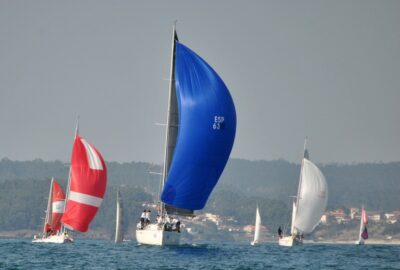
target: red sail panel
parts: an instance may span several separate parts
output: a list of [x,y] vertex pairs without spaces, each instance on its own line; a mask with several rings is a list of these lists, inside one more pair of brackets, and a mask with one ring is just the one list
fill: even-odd
[[101,155],[95,147],[79,136],[76,136],[73,148],[71,163],[71,177],[70,190],[65,212],[62,218],[62,223],[67,227],[82,232],[86,232],[90,223],[95,216],[100,206],[105,194],[107,181],[107,171],[105,163]]
[[53,232],[59,231],[61,228],[61,219],[64,211],[65,195],[60,185],[54,179],[53,183],[52,198],[52,217],[51,228]]

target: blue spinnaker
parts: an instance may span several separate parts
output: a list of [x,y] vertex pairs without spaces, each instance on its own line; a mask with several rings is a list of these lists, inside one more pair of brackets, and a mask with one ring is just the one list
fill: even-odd
[[231,96],[223,81],[218,75],[206,62],[190,49],[177,41],[175,55],[175,72],[176,94],[178,102],[179,120],[177,143],[171,165],[161,197],[163,202],[178,208],[192,210],[198,210],[204,207],[210,194],[222,173],[227,162],[233,145],[236,129],[236,114],[234,104]]

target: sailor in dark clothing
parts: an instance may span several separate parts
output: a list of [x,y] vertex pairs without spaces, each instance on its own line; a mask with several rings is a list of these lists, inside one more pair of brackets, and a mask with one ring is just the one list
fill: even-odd
[[282,230],[280,226],[279,226],[278,230],[278,234],[279,238],[282,238]]

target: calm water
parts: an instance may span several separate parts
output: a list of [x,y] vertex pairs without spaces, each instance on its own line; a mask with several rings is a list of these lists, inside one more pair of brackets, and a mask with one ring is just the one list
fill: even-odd
[[0,269],[308,269],[400,269],[400,246],[382,245],[367,245],[363,246],[323,244],[308,244],[292,248],[286,248],[280,247],[276,244],[264,244],[254,247],[247,244],[223,244],[185,245],[177,247],[162,247],[138,246],[135,241],[116,245],[112,242],[93,240],[78,240],[73,244],[60,245],[42,244],[33,244],[28,240],[4,240],[0,241]]

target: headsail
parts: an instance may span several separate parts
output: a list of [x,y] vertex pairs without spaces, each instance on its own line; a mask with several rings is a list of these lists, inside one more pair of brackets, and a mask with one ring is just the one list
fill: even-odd
[[318,224],[326,208],[328,196],[327,184],[324,176],[315,164],[306,158],[303,158],[302,162],[301,181],[297,201],[296,210],[296,214],[294,222],[294,228],[301,233],[311,233]]
[[72,155],[71,164],[71,179],[69,195],[67,201],[65,212],[62,218],[62,223],[68,228],[82,232],[86,232],[90,223],[95,216],[105,194],[107,181],[107,171],[105,163],[102,157],[95,147],[90,144],[78,135],[75,138]]
[[232,98],[226,86],[216,72],[201,58],[187,47],[175,40],[175,82],[179,124],[176,144],[171,165],[167,173],[167,179],[161,197],[162,201],[168,205],[189,212],[203,208],[212,190],[216,184],[228,160],[233,145],[236,128],[236,113]]

